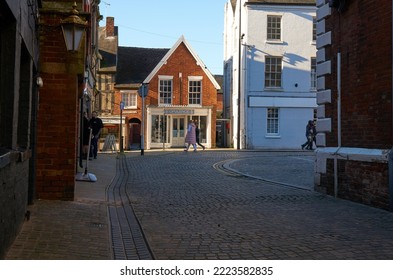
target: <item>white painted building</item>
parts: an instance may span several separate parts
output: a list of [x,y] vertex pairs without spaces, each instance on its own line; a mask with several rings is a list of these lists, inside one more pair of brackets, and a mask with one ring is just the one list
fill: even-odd
[[306,141],[305,128],[308,121],[314,119],[314,112],[317,106],[316,101],[316,81],[315,77],[316,61],[316,5],[315,0],[230,0],[225,6],[224,51],[224,99],[225,117],[230,119],[230,136],[227,145],[240,149],[281,148],[300,149],[300,145]]

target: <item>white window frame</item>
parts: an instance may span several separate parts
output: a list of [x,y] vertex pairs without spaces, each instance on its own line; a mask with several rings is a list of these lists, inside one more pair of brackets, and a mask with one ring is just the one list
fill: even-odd
[[[266,41],[269,42],[277,43],[278,42],[282,42],[282,16],[280,15],[267,15],[266,22]],[[272,22],[270,22],[270,19],[274,19],[277,20],[278,18],[278,21]],[[270,26],[276,24],[279,23],[279,27],[275,26]],[[273,38],[277,36],[279,36],[279,38]],[[272,34],[273,36],[269,38]]]
[[[189,76],[188,79],[188,104],[192,106],[201,106],[202,104],[202,91],[203,85],[202,83],[203,77],[199,76]],[[199,88],[200,86],[200,91],[198,92],[190,92],[191,84],[193,82],[200,82]],[[191,103],[191,94],[195,94],[195,95],[199,94],[199,103]],[[192,100],[196,100],[198,98],[192,98]]]
[[[158,82],[158,92],[159,90],[158,97],[158,104],[161,105],[172,105],[173,99],[173,76],[161,76],[160,74]],[[170,82],[170,88],[169,97],[163,97],[161,96],[162,92],[161,83],[163,82]],[[161,101],[165,98],[166,99],[170,99],[170,103],[164,102]]]
[[[269,107],[267,108],[266,109],[266,135],[269,136],[279,136],[280,128],[280,112],[279,108],[275,107]],[[270,112],[273,111],[273,113]]]
[[[266,56],[265,59],[265,69],[264,73],[265,77],[264,81],[265,83],[265,88],[276,89],[282,89],[282,83],[283,85],[282,76],[282,69],[283,61],[282,57],[278,56]],[[278,59],[280,60],[280,64],[274,64],[276,65],[269,64],[269,66],[267,62],[271,59]],[[280,79],[275,78],[277,75],[280,75]],[[273,65],[276,70],[270,70],[273,68]],[[270,74],[269,80],[267,77],[269,76],[266,74]],[[279,81],[279,85],[277,85],[278,80]],[[273,78],[272,79],[273,74],[275,77]],[[268,68],[270,68],[269,71],[268,70],[267,72]],[[278,69],[280,70],[278,72],[277,69]]]
[[121,89],[120,94],[121,92],[122,102],[124,102],[124,109],[136,109],[138,104],[137,105],[138,100],[137,96],[137,91],[127,90],[122,90]]

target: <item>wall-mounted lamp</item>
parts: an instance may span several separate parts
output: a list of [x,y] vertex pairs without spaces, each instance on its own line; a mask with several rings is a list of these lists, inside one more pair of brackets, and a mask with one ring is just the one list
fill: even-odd
[[65,19],[61,21],[61,25],[67,50],[67,51],[76,52],[78,51],[84,34],[87,26],[87,21],[83,21],[78,15],[80,14],[76,8],[77,6],[75,1],[70,12],[72,14]]
[[37,86],[41,88],[42,86],[43,88],[43,81],[41,77],[37,77],[36,80],[36,82]]

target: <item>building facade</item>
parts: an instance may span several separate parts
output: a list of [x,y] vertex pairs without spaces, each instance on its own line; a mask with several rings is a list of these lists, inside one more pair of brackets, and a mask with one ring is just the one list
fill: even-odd
[[43,85],[39,72],[39,58],[38,51],[39,47],[38,36],[38,18],[41,1],[28,1],[6,0],[0,2],[0,142],[0,260],[5,254],[6,250],[12,243],[27,216],[28,205],[32,203],[35,197],[35,168],[34,161],[36,157],[36,118],[38,103],[39,87]]
[[[119,54],[115,88],[118,93],[115,98],[115,103],[125,102],[123,111],[125,127],[123,131],[125,136],[124,145],[130,149],[142,147],[146,149],[184,147],[186,128],[190,120],[197,121],[201,130],[200,134],[201,142],[208,147],[215,147],[216,141],[217,92],[220,88],[218,83],[183,36],[182,36],[171,49],[152,49],[119,47]],[[137,93],[142,84],[148,85],[148,91],[145,99]]]
[[320,147],[317,152],[316,181],[315,186],[316,190],[342,198],[393,211],[393,168],[391,151],[393,142],[392,119],[392,1],[337,1],[318,0],[317,23],[317,67],[318,83],[317,143]]
[[107,17],[106,19],[105,26],[99,27],[99,39],[98,43],[99,51],[99,67],[97,75],[97,89],[99,93],[95,98],[95,104],[94,109],[98,111],[104,125],[104,127],[101,132],[100,149],[104,148],[105,140],[108,135],[113,135],[117,140],[116,149],[119,149],[118,145],[120,121],[119,116],[114,114],[114,110],[115,106],[119,106],[119,104],[115,104],[115,80],[117,68],[118,35],[118,28],[113,21],[115,21],[114,17]]
[[315,0],[306,0],[286,1],[282,0],[262,1],[255,0],[251,1],[234,0],[227,3],[225,17],[224,48],[224,93],[226,98],[225,107],[231,109],[227,116],[231,121],[230,125],[232,134],[230,146],[240,149],[281,148],[300,148],[301,144],[305,142],[305,127],[308,121],[313,119],[316,106],[316,81],[315,74],[316,48],[315,23],[316,11]]

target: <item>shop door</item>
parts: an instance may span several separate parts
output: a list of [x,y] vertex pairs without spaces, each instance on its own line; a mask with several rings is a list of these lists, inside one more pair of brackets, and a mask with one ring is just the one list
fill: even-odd
[[172,147],[182,147],[184,146],[185,136],[185,118],[183,117],[173,117],[172,120]]

